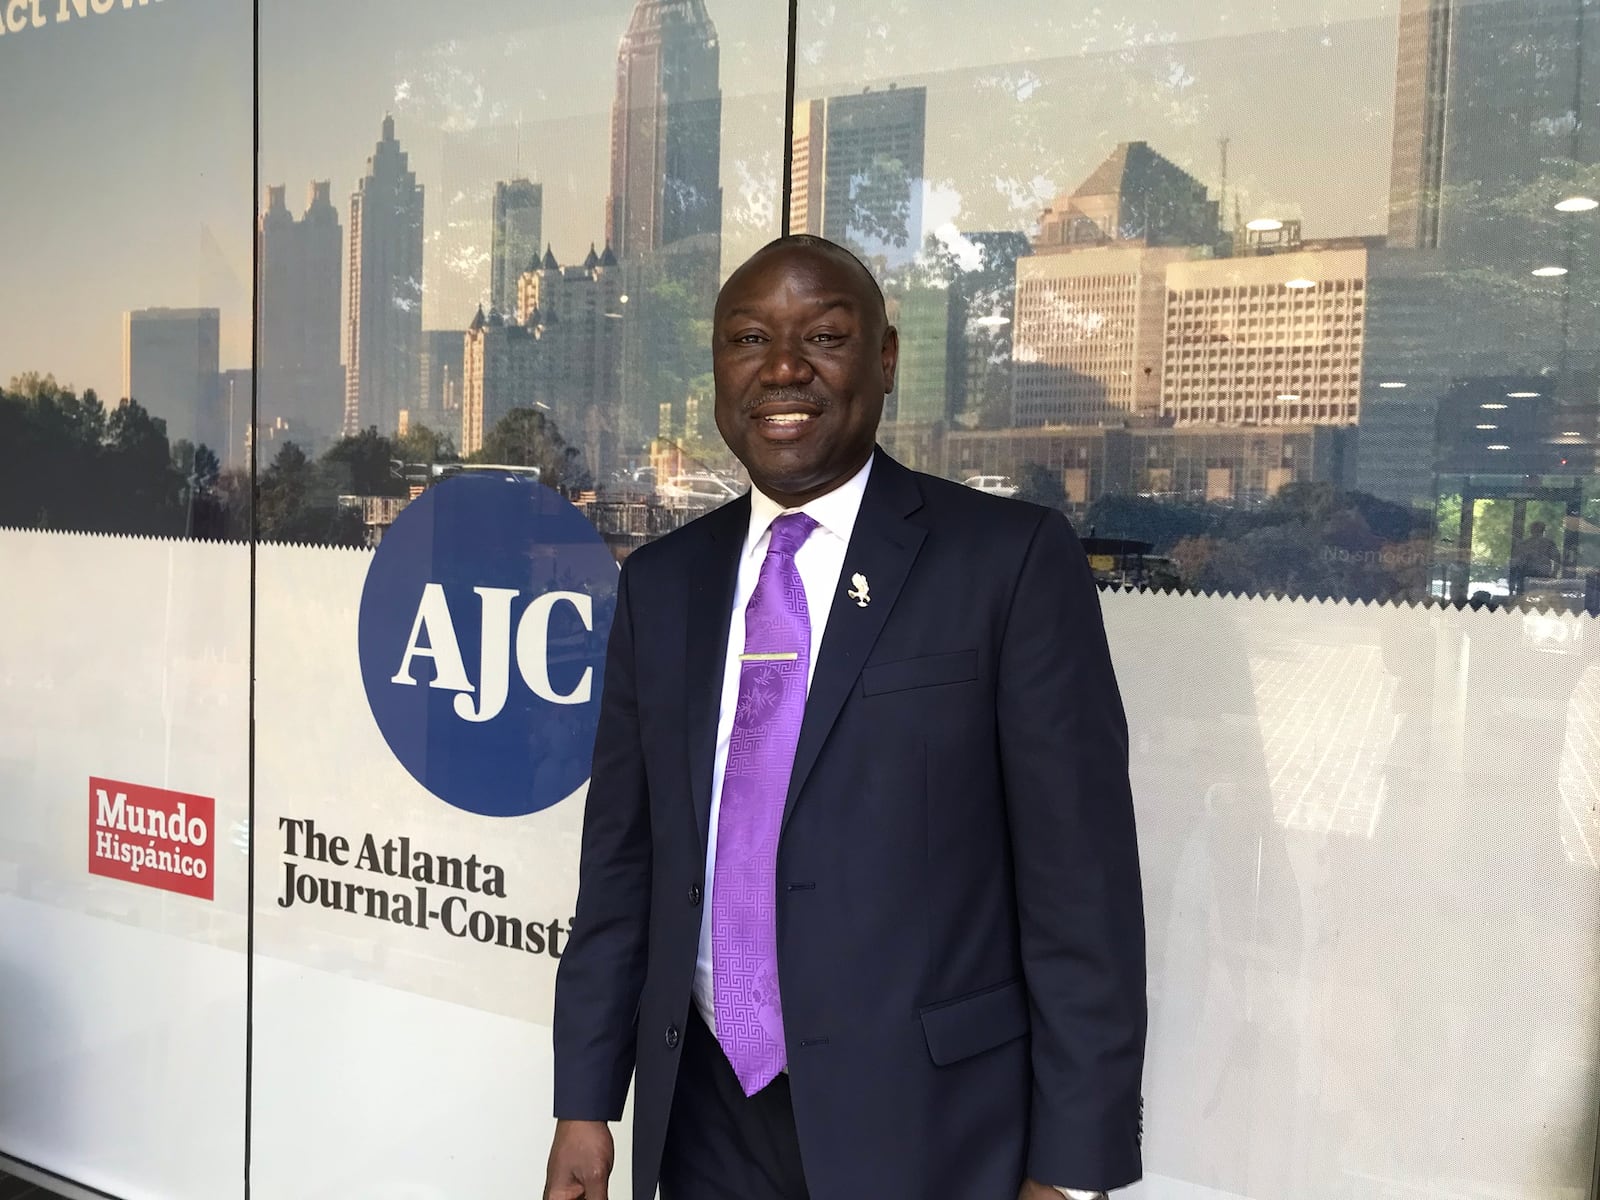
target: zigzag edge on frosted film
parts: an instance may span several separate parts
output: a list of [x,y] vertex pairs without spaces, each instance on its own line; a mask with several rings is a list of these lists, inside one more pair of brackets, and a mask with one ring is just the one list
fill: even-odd
[[[1597,616],[1582,610],[1575,612],[1560,605],[1532,603],[1473,607],[1470,603],[1460,603],[1431,598],[1408,600],[1376,600],[1365,597],[1286,595],[1276,593],[1206,589],[1162,589],[1103,584],[1097,588],[1105,596],[1175,596],[1191,600],[1223,600],[1239,602],[1321,605],[1350,608],[1364,608],[1523,614],[1531,612],[1543,615],[1590,617]],[[72,537],[114,540],[157,542],[201,546],[251,546],[250,539],[181,537],[174,535],[55,529],[0,525],[0,534],[14,533],[44,537]],[[255,546],[373,554],[372,547],[269,538],[255,539]]]
[[[99,539],[159,542],[196,546],[236,546],[248,548],[252,544],[252,539],[230,538],[216,538],[90,530],[61,529],[0,525],[0,534],[11,533],[49,537],[74,537]],[[372,547],[272,538],[257,538],[253,544],[260,546],[287,546],[301,549],[342,550],[371,553]]]
[[1575,611],[1558,604],[1520,603],[1473,606],[1469,603],[1449,601],[1436,598],[1378,600],[1366,597],[1290,595],[1259,591],[1208,589],[1164,589],[1107,584],[1100,584],[1097,589],[1105,596],[1177,596],[1192,601],[1222,601],[1290,605],[1312,605],[1352,609],[1360,608],[1473,613],[1524,615],[1529,613],[1577,618],[1597,616],[1584,610]]

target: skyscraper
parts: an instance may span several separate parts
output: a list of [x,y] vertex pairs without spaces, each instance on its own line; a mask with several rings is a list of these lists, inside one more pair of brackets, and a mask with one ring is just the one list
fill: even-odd
[[610,247],[598,253],[593,245],[580,265],[560,266],[551,251],[538,266],[521,276],[518,308],[524,323],[537,332],[540,348],[539,380],[542,398],[567,443],[581,448],[586,466],[598,478],[603,478],[617,467],[618,428],[621,417],[621,369],[622,335],[631,300],[623,290],[623,273]]
[[385,116],[380,139],[351,201],[348,328],[349,351],[343,432],[350,436],[371,425],[387,435],[397,429],[400,410],[414,407],[418,400],[422,318],[423,191],[395,137],[393,117]]
[[247,466],[250,441],[249,433],[254,387],[254,372],[249,368],[234,368],[221,371],[219,376],[218,423],[222,431],[222,444],[213,448],[223,469]]
[[209,447],[221,458],[226,456],[227,427],[220,406],[219,370],[220,314],[218,309],[152,308],[125,312],[123,336],[123,397],[137,401],[152,417],[165,421],[170,443],[184,440]]
[[[1538,226],[1560,225],[1549,208],[1580,166],[1600,159],[1600,133],[1583,117],[1595,104],[1594,58],[1600,47],[1600,31],[1584,0],[1401,0],[1389,225],[1390,245],[1404,247],[1509,250],[1530,219]],[[1541,182],[1554,192],[1518,200],[1521,189]]]
[[418,408],[408,411],[408,425],[425,425],[437,432],[448,432],[453,439],[459,438],[464,374],[464,333],[459,330],[425,330],[423,334],[423,349],[421,357],[421,398]]
[[900,351],[895,392],[886,398],[885,416],[898,424],[931,424],[945,421],[949,414],[950,304],[950,287],[917,283],[888,289],[886,297],[889,318],[898,330]]
[[612,117],[612,172],[607,214],[610,247],[621,262],[628,304],[618,319],[622,341],[622,397],[614,435],[622,452],[635,457],[659,434],[662,408],[685,412],[693,377],[704,370],[704,323],[713,306],[720,275],[721,190],[720,185],[720,44],[702,0],[639,0],[619,48],[616,95]]
[[1453,381],[1540,374],[1570,381],[1600,367],[1600,230],[1591,211],[1559,211],[1556,203],[1577,196],[1595,197],[1592,172],[1600,159],[1595,67],[1600,61],[1600,23],[1585,0],[1401,0],[1387,251],[1372,299],[1384,302],[1385,317],[1371,322],[1369,353],[1380,389],[1363,396],[1357,472],[1362,488],[1389,498],[1431,504],[1434,413]]
[[495,184],[491,249],[491,305],[508,318],[516,313],[519,277],[536,263],[542,246],[542,186],[521,177]]
[[260,260],[259,341],[260,408],[263,421],[283,420],[308,452],[337,434],[343,425],[344,391],[339,342],[341,230],[327,181],[311,183],[305,213],[297,220],[285,204],[285,186],[271,186],[258,230]]
[[540,404],[541,384],[538,340],[534,329],[513,321],[508,323],[497,309],[486,314],[479,309],[464,337],[464,380],[460,450],[464,456],[479,452],[497,423],[514,408],[534,408]]
[[1253,425],[1356,424],[1360,413],[1370,248],[1356,240],[1271,254],[1174,262],[1166,270],[1165,344],[1162,413],[1177,424],[1248,424]]
[[794,128],[791,145],[791,186],[790,233],[820,236],[822,232],[823,196],[822,190],[826,171],[826,100],[817,99],[807,102],[797,102],[794,109]]
[[688,238],[721,233],[720,151],[721,137],[720,51],[717,35],[702,0],[639,0],[619,48],[616,92],[612,120],[612,172],[607,217],[610,244],[621,259],[635,258]]
[[552,251],[519,278],[518,319],[508,319],[497,310],[477,314],[464,339],[461,451],[470,454],[481,448],[496,424],[514,408],[533,408],[545,413],[568,444],[580,448],[586,468],[601,478],[615,469],[619,412],[622,325],[626,308],[619,265],[608,248],[602,255],[592,248],[581,265],[560,266]]
[[1139,142],[1120,144],[1079,187],[1044,212],[1032,257],[1017,259],[1012,424],[1021,426],[1157,418],[1161,411],[1168,267],[1210,254],[1218,238],[1216,203],[1208,200],[1204,185]]
[[1199,180],[1140,141],[1120,143],[1084,182],[1044,212],[1034,245],[1036,252],[1045,253],[1062,248],[1120,243],[1136,243],[1151,246],[1213,245],[1220,238],[1219,207]]
[[1012,426],[1097,423],[1130,418],[1156,419],[1161,409],[1164,326],[1168,267],[1198,254],[1190,247],[1150,247],[1138,243],[1087,247],[1064,253],[1038,254],[1017,260]]
[[791,214],[791,231],[816,233],[847,246],[865,258],[891,268],[912,260],[921,248],[926,116],[926,88],[890,86],[887,90],[863,92],[797,106],[792,152],[794,189]]

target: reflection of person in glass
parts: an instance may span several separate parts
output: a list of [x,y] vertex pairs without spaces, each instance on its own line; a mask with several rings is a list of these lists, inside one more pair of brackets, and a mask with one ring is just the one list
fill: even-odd
[[1529,526],[1527,536],[1514,546],[1511,556],[1511,591],[1520,594],[1527,579],[1551,578],[1557,574],[1560,555],[1555,543],[1546,533],[1546,524],[1541,521],[1534,521]]
[[898,341],[873,278],[846,250],[817,238],[793,237],[768,246],[733,274],[718,297],[713,334],[717,425],[753,480],[753,492],[631,556],[620,581],[585,826],[575,932],[559,973],[554,1021],[556,1130],[545,1195],[552,1200],[607,1197],[616,1121],[634,1075],[633,1194],[673,1200],[790,1200],[862,1196],[917,1200],[1056,1200],[1126,1185],[1140,1177],[1140,1092],[1146,1020],[1144,930],[1123,714],[1087,561],[1061,514],[911,472],[874,449],[876,429],[897,368]]

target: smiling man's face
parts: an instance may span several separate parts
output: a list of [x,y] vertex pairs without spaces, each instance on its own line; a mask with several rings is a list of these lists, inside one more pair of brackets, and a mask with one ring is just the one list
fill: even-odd
[[885,394],[893,389],[898,350],[896,331],[887,324],[879,296],[862,268],[842,251],[803,243],[782,243],[759,252],[730,276],[717,300],[713,336],[716,422],[724,439],[749,472],[754,486],[786,508],[796,507],[835,488],[858,472],[872,454]]

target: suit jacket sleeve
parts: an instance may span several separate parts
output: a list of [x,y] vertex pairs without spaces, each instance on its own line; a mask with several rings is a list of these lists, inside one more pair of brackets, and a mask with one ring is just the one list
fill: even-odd
[[615,614],[609,639],[600,712],[582,834],[579,891],[572,936],[558,972],[554,1016],[554,1089],[556,1118],[613,1121],[621,1118],[634,1063],[636,1014],[645,975],[651,880],[649,801],[637,709],[633,619],[628,594],[630,572],[625,565],[619,580]]
[[1031,1009],[1033,1088],[1028,1158],[1028,1176],[1045,1184],[1109,1190],[1140,1178],[1140,1099],[1146,1019],[1144,920],[1128,766],[1128,736],[1093,581],[1083,552],[1063,515],[1050,511],[1041,518],[1019,574],[1000,650],[997,712],[1005,793],[1014,858],[1023,965]]

